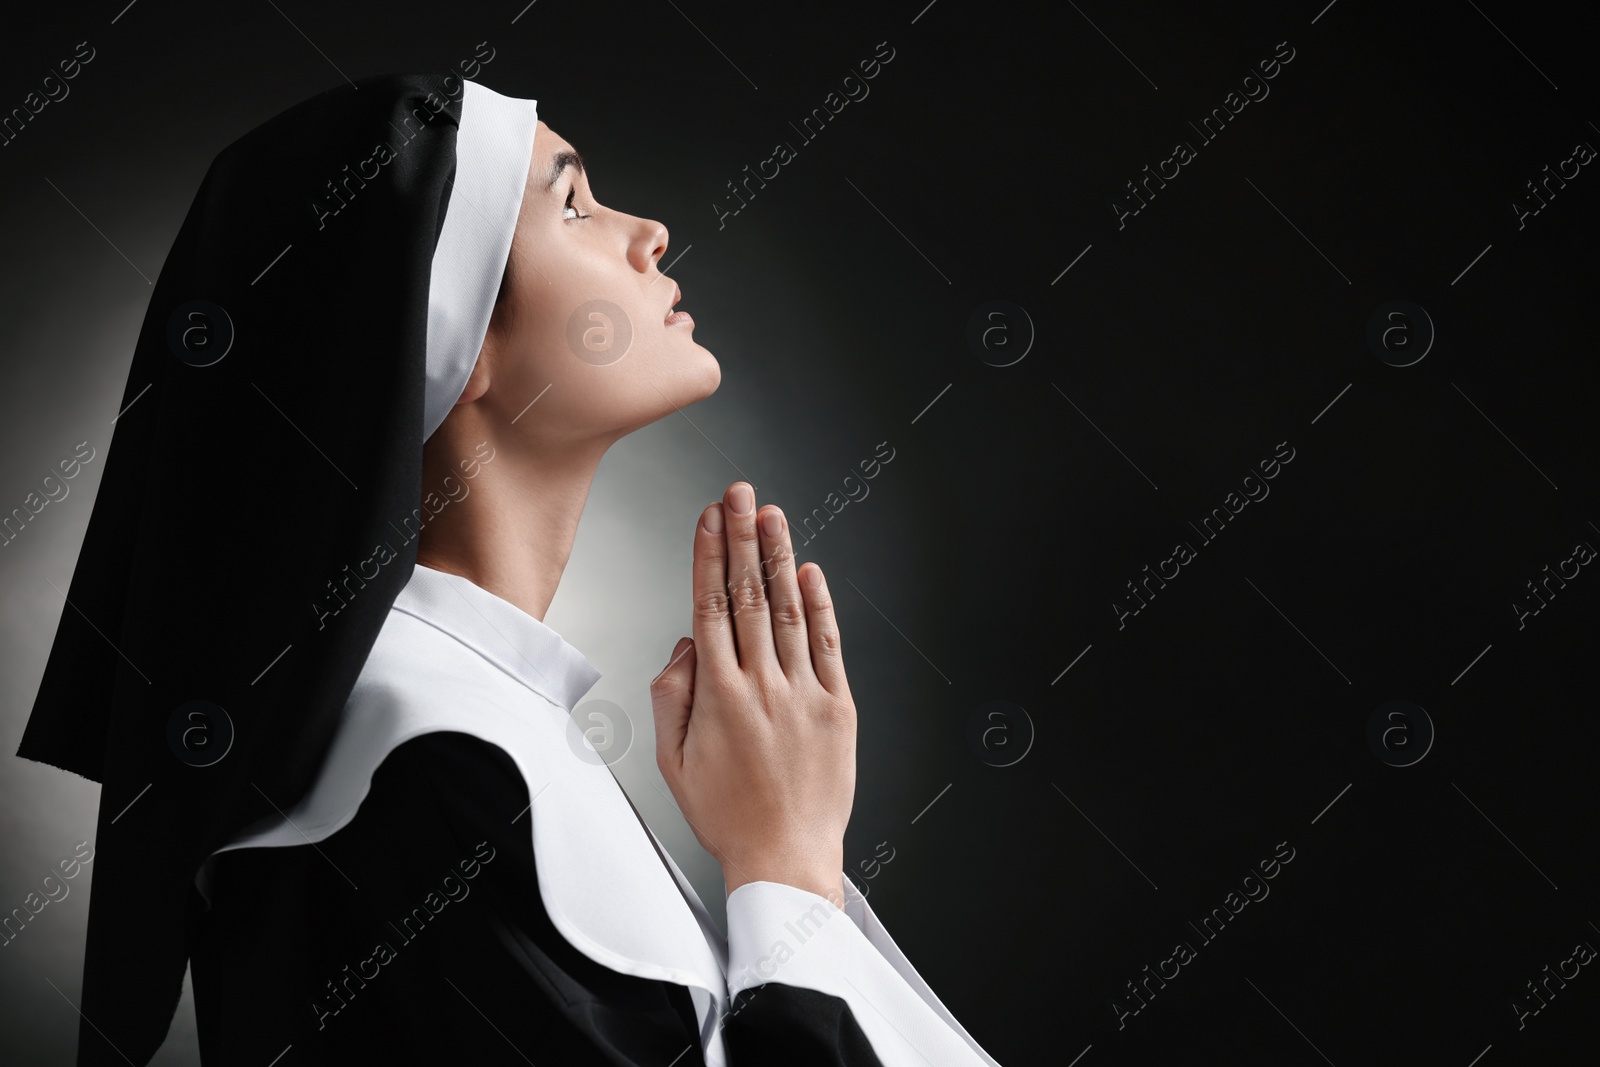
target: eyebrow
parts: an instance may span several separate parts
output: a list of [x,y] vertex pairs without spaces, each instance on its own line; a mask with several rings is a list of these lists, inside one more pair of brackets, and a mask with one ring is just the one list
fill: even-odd
[[576,166],[579,171],[583,172],[585,168],[584,161],[580,153],[573,151],[561,150],[554,156],[546,186],[547,192],[553,189],[568,166]]

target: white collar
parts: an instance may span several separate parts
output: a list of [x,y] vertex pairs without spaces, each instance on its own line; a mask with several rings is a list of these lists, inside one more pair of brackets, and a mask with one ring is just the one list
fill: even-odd
[[[513,758],[528,785],[531,807],[517,824],[531,830],[542,903],[556,928],[579,952],[614,971],[688,986],[701,1024],[701,1046],[711,1067],[725,1063],[720,1020],[728,1005],[726,940],[684,874],[634,812],[618,781],[603,762],[580,759],[568,743],[572,707],[601,675],[584,656],[552,629],[515,606],[459,576],[418,565],[393,605],[352,691],[315,784],[285,818],[265,820],[218,851],[244,847],[292,846],[325,839],[350,821],[369,790],[372,776],[390,750],[412,738],[438,729],[465,732],[497,744]],[[209,875],[201,877],[201,893],[209,891]]]
[[395,600],[393,609],[415,616],[459,640],[536,693],[570,712],[578,700],[602,677],[585,656],[550,627],[519,608],[461,576],[418,564]]

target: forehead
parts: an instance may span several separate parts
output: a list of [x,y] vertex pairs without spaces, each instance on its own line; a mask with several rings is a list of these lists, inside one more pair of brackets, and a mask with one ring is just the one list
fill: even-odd
[[571,150],[573,146],[541,119],[536,123],[535,142],[535,155],[541,154],[548,158],[558,151],[564,149]]
[[538,120],[536,127],[533,156],[533,162],[548,165],[551,159],[560,151],[575,151],[574,147],[558,133],[549,127],[543,120]]

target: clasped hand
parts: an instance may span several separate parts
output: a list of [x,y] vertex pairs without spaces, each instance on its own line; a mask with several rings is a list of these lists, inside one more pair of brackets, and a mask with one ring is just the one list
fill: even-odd
[[679,639],[667,667],[651,684],[658,766],[699,842],[722,866],[727,893],[750,881],[772,881],[797,886],[843,905],[843,837],[854,800],[856,712],[842,662],[839,631],[820,566],[810,561],[797,572],[786,519],[774,504],[757,511],[752,486],[739,481],[702,513],[693,538],[693,637]]

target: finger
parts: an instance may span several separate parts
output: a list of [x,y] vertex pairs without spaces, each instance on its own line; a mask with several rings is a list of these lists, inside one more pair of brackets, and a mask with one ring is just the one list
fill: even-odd
[[728,591],[740,669],[772,670],[778,668],[755,520],[756,509],[753,489],[747,482],[736,482],[725,492],[723,513],[726,523]]
[[842,662],[839,632],[834,614],[833,603],[820,568],[815,562],[808,562],[800,569],[799,577],[804,599],[809,648],[813,670],[824,688],[837,695],[848,694],[848,686]]
[[798,586],[792,548],[786,518],[778,506],[770,505],[758,511],[758,528],[775,646],[779,662],[787,677],[813,677],[807,640],[804,605]]
[[693,641],[686,637],[678,640],[667,666],[651,683],[649,687],[656,735],[657,764],[663,772],[681,767],[683,746],[687,731],[692,703],[695,660]]
[[723,523],[723,506],[719,503],[706,508],[697,524],[694,539],[692,630],[697,656],[703,667],[716,671],[737,672],[738,663],[728,605],[725,537]]

